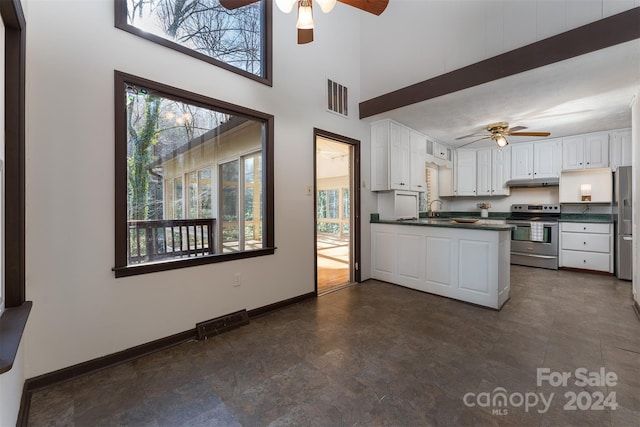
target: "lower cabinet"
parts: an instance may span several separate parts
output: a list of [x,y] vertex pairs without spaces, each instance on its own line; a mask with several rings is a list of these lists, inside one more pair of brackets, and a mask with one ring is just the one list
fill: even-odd
[[613,253],[613,228],[612,224],[604,223],[576,223],[564,222],[560,224],[560,257],[559,262],[561,267],[575,268],[612,273],[614,272]]
[[455,228],[383,224],[371,224],[372,236],[372,278],[439,295],[498,309],[508,300],[510,286],[510,231],[479,230]]

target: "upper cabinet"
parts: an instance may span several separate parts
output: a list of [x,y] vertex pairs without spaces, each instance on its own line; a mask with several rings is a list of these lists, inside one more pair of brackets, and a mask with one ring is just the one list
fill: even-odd
[[511,148],[508,146],[503,148],[495,147],[482,148],[477,150],[477,166],[476,195],[481,196],[510,195],[510,188],[505,184],[511,177],[510,168],[511,170]]
[[611,132],[610,143],[610,166],[613,171],[617,170],[618,166],[630,166],[632,163],[632,136],[631,129],[626,129],[622,130]]
[[562,170],[573,170],[609,167],[609,133],[595,133],[593,134],[581,135],[564,138],[562,142],[563,150],[563,157]]
[[402,190],[410,190],[410,133],[409,129],[399,124],[389,120],[382,121],[371,124],[371,146],[372,164],[371,191]]
[[426,148],[427,140],[425,136],[417,132],[412,130],[410,134],[410,190],[414,191],[423,192],[427,189],[425,165],[426,161]]
[[476,196],[476,181],[477,177],[476,150],[470,149],[459,149],[457,152],[456,175],[456,186],[455,195],[460,196]]
[[560,140],[547,140],[531,143],[520,143],[511,145],[511,179],[555,178],[559,177],[560,173],[561,161],[562,153]]
[[383,120],[371,124],[371,191],[401,190],[426,191],[426,184],[425,165],[427,140],[425,136],[405,126],[391,120]]

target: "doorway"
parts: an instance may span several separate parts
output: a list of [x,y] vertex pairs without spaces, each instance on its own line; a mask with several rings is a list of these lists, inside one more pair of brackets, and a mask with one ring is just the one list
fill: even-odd
[[316,129],[314,133],[315,170],[314,174],[315,204],[315,238],[316,294],[321,295],[360,281],[360,253],[359,248],[360,208],[359,173],[359,141]]

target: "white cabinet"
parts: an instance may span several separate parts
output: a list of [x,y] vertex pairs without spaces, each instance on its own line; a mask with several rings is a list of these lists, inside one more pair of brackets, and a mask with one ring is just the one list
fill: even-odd
[[426,150],[427,154],[426,158],[426,162],[435,164],[439,166],[449,167],[449,168],[453,167],[453,151],[451,148],[437,142],[427,137],[426,142],[427,146]]
[[423,192],[427,190],[426,175],[426,170],[425,166],[426,162],[426,148],[427,140],[425,136],[415,131],[410,131],[410,190],[414,191]]
[[511,179],[511,147],[505,147],[501,148],[495,146],[492,150],[492,162],[491,195],[510,195],[510,187],[508,187],[506,183]]
[[549,140],[530,143],[513,144],[511,147],[511,179],[555,178],[559,177],[560,173],[562,153],[560,140]]
[[462,150],[457,150],[457,160],[455,169],[456,171],[456,189],[455,194],[458,196],[476,196],[476,170],[476,150],[468,149],[464,149]]
[[560,177],[562,152],[561,140],[557,139],[558,140],[552,140],[540,141],[533,143],[534,151],[534,157],[533,178],[556,178]]
[[491,195],[492,189],[492,148],[484,148],[476,150],[477,164],[476,191],[476,195]]
[[576,223],[564,222],[560,224],[560,267],[575,268],[613,273],[613,229],[612,224],[606,223]]
[[372,278],[488,307],[498,309],[509,299],[510,281],[510,256],[511,234],[509,230],[483,230],[473,229],[373,223],[371,227],[371,274]]
[[476,195],[480,196],[509,195],[511,190],[505,183],[510,179],[511,159],[510,157],[511,151],[510,147],[490,147],[477,150],[477,167],[476,190]]
[[622,130],[611,132],[610,139],[610,166],[613,171],[617,170],[618,166],[630,166],[632,163],[632,136],[631,129],[626,129]]
[[511,148],[511,157],[512,161],[511,174],[511,179],[529,179],[533,178],[533,160],[534,152],[532,143],[521,143],[517,144],[513,144]]
[[573,170],[608,167],[609,165],[609,137],[608,133],[596,133],[592,134],[580,135],[564,138],[562,142],[563,150],[562,159],[563,157],[562,170]]
[[410,129],[390,120],[384,120],[371,124],[371,191],[409,190],[411,177],[410,170]]

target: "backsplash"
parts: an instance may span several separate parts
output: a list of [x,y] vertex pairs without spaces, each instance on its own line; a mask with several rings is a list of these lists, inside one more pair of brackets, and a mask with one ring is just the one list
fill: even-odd
[[511,189],[511,195],[502,197],[465,197],[447,198],[443,199],[443,206],[441,210],[446,211],[458,211],[462,212],[481,211],[476,205],[481,202],[487,202],[491,204],[490,212],[509,212],[512,204],[525,204],[529,203],[552,204],[559,204],[559,194],[558,187],[541,187],[527,188],[528,187],[519,188],[515,187]]

